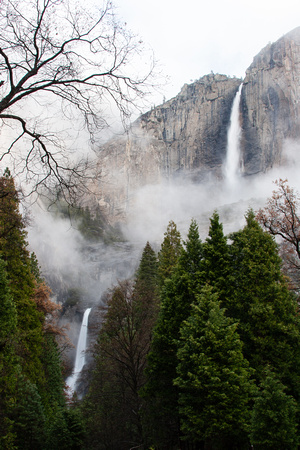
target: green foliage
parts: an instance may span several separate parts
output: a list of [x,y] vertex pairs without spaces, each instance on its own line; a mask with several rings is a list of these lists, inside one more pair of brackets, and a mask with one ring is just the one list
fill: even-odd
[[[133,293],[134,299],[134,310],[135,320],[145,328],[147,339],[146,345],[148,353],[152,328],[157,318],[159,306],[158,285],[158,261],[156,255],[148,241],[143,251],[139,266],[136,275]],[[145,364],[145,359],[143,359],[143,364]]]
[[157,257],[154,251],[148,242],[147,242],[142,255],[138,269],[136,275],[136,284],[140,285],[143,291],[148,290],[153,292],[157,290],[158,278],[158,262]]
[[36,382],[41,381],[41,367],[39,357],[42,350],[42,332],[41,317],[33,300],[34,294],[34,276],[31,271],[31,261],[27,247],[25,227],[22,217],[19,211],[19,201],[17,192],[12,178],[6,173],[4,177],[0,177],[0,254],[5,262],[8,282],[17,312],[18,318],[18,331],[20,335],[19,350],[20,356],[22,356],[23,368],[32,381]]
[[80,301],[82,297],[82,293],[80,289],[79,288],[75,288],[71,287],[73,288],[68,289],[67,296],[64,302],[64,306],[67,307],[72,307],[77,305]]
[[237,323],[233,323],[232,319],[226,317],[224,309],[220,309],[220,302],[212,291],[212,287],[205,287],[197,298],[197,302],[192,305],[192,312],[189,318],[182,324],[177,356],[179,362],[177,368],[178,377],[174,380],[174,384],[179,387],[179,408],[181,419],[181,428],[185,435],[185,439],[191,441],[217,443],[217,448],[222,443],[221,449],[227,448],[225,443],[230,441],[230,449],[237,448],[241,449],[247,442],[247,432],[250,417],[249,406],[249,400],[253,391],[253,385],[250,381],[250,373],[248,363],[243,357],[242,348],[242,343],[237,332]]
[[[170,253],[169,238],[170,233],[166,234],[158,267],[162,262],[165,275],[164,284],[161,289],[161,306],[157,322],[153,332],[153,337],[148,357],[147,376],[147,383],[142,394],[147,400],[148,409],[147,414],[147,422],[152,424],[152,438],[156,443],[171,442],[175,443],[179,440],[178,415],[178,388],[172,384],[175,377],[177,361],[175,357],[177,350],[177,343],[181,324],[189,315],[191,305],[195,298],[195,294],[198,283],[197,277],[200,272],[202,257],[202,247],[196,222],[192,220],[184,249],[177,239],[179,235],[173,222],[171,224],[170,232],[176,235],[176,250],[180,249],[179,257],[170,260],[170,267],[167,266],[167,260],[161,257]],[[158,409],[161,416],[156,415]]]
[[164,234],[164,239],[161,245],[161,249],[158,254],[159,266],[158,272],[159,276],[159,282],[160,286],[163,286],[165,280],[171,276],[172,271],[178,260],[182,248],[181,241],[181,237],[176,225],[173,221],[170,221],[168,225],[167,230]]
[[277,449],[294,450],[298,448],[297,425],[297,418],[296,416],[298,408],[295,399],[291,396],[285,393],[286,388],[271,371],[267,368],[265,378],[260,385],[260,390],[255,400],[252,417],[252,422],[250,438],[255,449],[262,450],[270,450]]
[[140,431],[140,425],[137,426],[137,420],[132,409],[132,397],[127,385],[122,378],[122,372],[116,362],[97,351],[96,365],[93,375],[88,394],[84,399],[82,407],[86,423],[86,427],[87,431],[85,443],[85,448],[90,449],[104,450],[108,449],[113,450],[121,450],[140,445],[141,441]]
[[209,234],[203,245],[203,260],[201,277],[204,283],[209,283],[219,295],[221,301],[231,295],[231,273],[229,259],[229,246],[227,242],[227,239],[223,232],[223,227],[219,220],[219,215],[215,211],[210,221]]
[[51,450],[55,448],[62,450],[79,450],[83,448],[83,444],[85,433],[84,422],[80,410],[77,408],[64,408],[60,407],[55,410],[55,413],[48,419],[47,428],[47,435],[43,446],[43,450]]
[[41,278],[40,267],[37,258],[34,252],[33,251],[30,255],[30,269],[36,281],[40,283],[41,282],[43,281],[42,276]]
[[0,259],[0,375],[1,379],[0,392],[0,448],[5,450],[22,449],[45,450],[51,418],[56,417],[59,411],[66,411],[59,350],[54,338],[55,328],[45,321],[46,315],[56,309],[49,299],[49,291],[41,279],[37,260],[34,254],[28,255],[25,225],[19,210],[19,201],[13,180],[8,171],[0,180],[0,251],[2,259]]
[[41,389],[41,393],[43,400],[44,406],[47,412],[58,406],[62,408],[65,404],[64,391],[64,385],[62,371],[62,363],[60,351],[53,335],[49,334],[44,335],[43,347],[43,351],[41,356],[41,360],[45,377],[45,381]]
[[268,233],[264,232],[254,217],[253,211],[250,210],[246,217],[247,222],[245,227],[231,236],[233,241],[230,247],[230,256],[233,288],[231,297],[225,305],[228,314],[239,321],[239,332],[244,345],[244,354],[256,372],[256,379],[260,381],[266,364],[270,365],[284,380],[284,384],[288,385],[291,392],[299,398],[299,376],[300,372],[299,359],[300,325],[296,302],[288,289],[286,282],[281,272],[281,264],[276,243]]
[[[228,244],[217,212],[212,216],[208,239],[204,243],[200,242],[196,223],[192,221],[187,241],[175,265],[167,266],[167,259],[161,258],[165,275],[161,289],[161,306],[157,322],[153,332],[153,339],[148,357],[147,380],[143,393],[146,403],[147,419],[152,432],[149,440],[159,448],[176,446],[181,438],[178,423],[179,412],[185,417],[181,431],[187,433],[187,438],[193,441],[203,439],[214,448],[232,448],[234,442],[238,449],[247,444],[247,430],[249,426],[249,406],[251,402],[252,383],[248,379],[252,372],[257,385],[260,381],[267,362],[280,376],[289,393],[299,399],[299,318],[295,302],[289,291],[282,275],[277,246],[273,239],[261,229],[250,209],[246,217],[247,222],[244,228],[231,236],[232,244]],[[178,361],[176,357],[180,326],[191,316],[187,323],[197,323],[194,330],[201,344],[195,354],[203,359],[199,364],[200,389],[198,395],[193,390],[185,392],[183,378],[173,385]],[[221,303],[210,305],[212,317],[200,319],[191,307],[192,302],[198,305],[197,297],[204,283],[209,283],[212,290],[208,297],[216,293]],[[182,367],[190,361],[193,350],[187,343],[186,352],[180,353]],[[234,395],[227,386],[234,386],[231,376],[240,382],[240,397]],[[209,372],[210,387],[204,383],[202,370]],[[191,383],[192,371],[190,367],[186,369],[187,380]],[[232,368],[233,360],[241,374],[240,379]],[[215,356],[219,365],[208,368]],[[194,426],[191,418],[187,419],[189,414],[193,414]],[[214,338],[218,339],[214,344],[208,340]],[[230,411],[231,397],[234,406]],[[191,346],[196,344],[193,336]],[[217,380],[221,385],[212,385]],[[226,345],[235,347],[231,351]],[[201,410],[205,403],[207,410]],[[214,403],[220,406],[216,410]]]
[[120,229],[112,226],[108,223],[99,205],[91,207],[87,206],[83,207],[77,205],[71,206],[63,200],[59,200],[50,206],[52,213],[57,216],[71,221],[85,239],[90,242],[103,242],[107,244],[122,241],[123,237]]
[[[180,235],[174,222],[170,222],[158,256],[158,268],[155,254],[148,242],[144,250],[134,284],[120,283],[109,298],[108,307],[96,348],[96,365],[89,393],[84,402],[83,412],[87,419],[87,448],[118,450],[141,446],[159,449],[184,449],[241,450],[249,447],[249,432],[255,448],[297,448],[296,416],[300,399],[300,341],[298,308],[281,272],[281,262],[275,240],[261,229],[250,209],[246,216],[246,226],[226,239],[217,212],[212,215],[208,238],[201,243],[196,222],[192,220],[186,242],[182,246]],[[272,432],[280,422],[287,432]],[[145,368],[147,354],[147,366],[144,372],[137,368]],[[270,366],[270,373],[266,374],[266,366]]]
[[[137,281],[135,285],[127,280],[116,286],[109,295],[107,303],[107,309],[94,351],[96,359],[96,363],[89,391],[84,401],[83,411],[87,421],[87,447],[91,448],[124,450],[142,444],[142,426],[140,414],[142,403],[139,392],[145,381],[144,371],[147,353],[149,349],[151,333],[157,310],[157,295],[150,295],[148,287],[144,293]],[[143,263],[138,272],[137,280],[146,278],[147,267],[144,263],[147,258],[144,252]],[[146,245],[146,252],[152,262],[152,251]],[[152,272],[152,265],[150,265],[150,275]]]
[[0,386],[0,448],[8,449],[13,448],[14,437],[13,424],[10,418],[12,409],[15,403],[15,395],[17,379],[20,372],[20,360],[16,354],[17,339],[17,312],[9,288],[5,268],[5,264],[0,259],[0,377],[1,381]]
[[35,385],[28,380],[21,378],[18,384],[17,395],[18,401],[15,405],[12,416],[14,423],[14,430],[16,434],[16,444],[17,448],[29,450],[35,449],[40,450],[44,449],[45,435],[45,413],[41,398]]
[[77,212],[76,218],[79,223],[78,229],[85,238],[90,241],[95,241],[102,240],[104,236],[105,224],[103,216],[101,214],[99,207],[97,207],[95,213],[91,214],[90,208],[86,207],[84,208],[79,208]]

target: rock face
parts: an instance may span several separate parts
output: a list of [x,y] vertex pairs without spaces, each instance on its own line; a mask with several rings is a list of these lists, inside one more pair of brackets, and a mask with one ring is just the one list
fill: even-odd
[[190,85],[185,85],[177,97],[147,113],[142,116],[140,122],[140,127],[147,136],[151,136],[151,144],[156,148],[162,173],[166,177],[173,177],[182,172],[191,176],[196,181],[201,181],[208,170],[218,172],[224,161],[226,154],[226,143],[227,131],[233,99],[242,80],[234,78],[229,78],[224,75],[218,75],[210,74]]
[[133,125],[128,135],[112,140],[103,147],[99,155],[99,162],[103,176],[102,186],[93,190],[102,192],[100,204],[103,209],[113,221],[123,220],[126,215],[126,210],[131,200],[131,196],[135,189],[147,184],[154,184],[178,177],[186,177],[196,182],[202,182],[212,173],[218,177],[222,177],[222,166],[226,156],[227,138],[227,132],[233,100],[242,80],[218,74],[209,74],[190,85],[184,85],[180,93],[174,98],[141,116]]
[[[109,142],[99,151],[99,162],[102,172],[102,178],[94,189],[99,204],[112,222],[124,220],[128,206],[136,189],[147,184],[155,184],[178,177],[187,178],[198,183],[202,182],[212,175],[222,179],[222,166],[226,157],[227,141],[227,134],[233,100],[242,80],[218,74],[210,74],[189,85],[185,85],[177,96],[143,115],[134,123],[131,130],[127,134]],[[300,132],[300,27],[280,38],[276,43],[267,45],[254,59],[247,71],[243,82],[240,105],[241,141],[241,163],[244,175],[252,175],[282,164],[284,157],[283,149],[286,139],[299,139]]]
[[247,175],[265,171],[284,162],[283,146],[286,139],[299,139],[300,135],[300,26],[284,36],[276,42],[268,45],[254,58],[253,62],[246,72],[246,76],[243,84],[241,100],[242,128],[242,155],[245,173]]

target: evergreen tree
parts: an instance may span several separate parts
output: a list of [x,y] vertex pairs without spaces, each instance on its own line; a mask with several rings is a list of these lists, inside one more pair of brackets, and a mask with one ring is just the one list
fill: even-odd
[[16,448],[44,449],[50,421],[60,409],[66,410],[60,353],[54,337],[61,332],[51,319],[57,307],[50,299],[50,291],[40,277],[38,265],[35,255],[29,255],[27,245],[24,221],[19,211],[19,198],[13,180],[7,170],[2,178],[0,176],[0,253],[5,263],[0,260],[0,374],[1,378],[0,395],[0,428],[1,432],[0,447],[9,450]]
[[[161,448],[165,445],[172,445],[179,441],[180,437],[178,409],[178,389],[173,384],[173,380],[176,375],[177,359],[176,361],[177,343],[181,323],[189,316],[190,306],[195,298],[202,258],[202,244],[199,237],[198,227],[194,219],[190,226],[185,247],[181,247],[181,251],[176,265],[168,268],[164,265],[165,272],[170,274],[166,277],[161,292],[161,305],[156,325],[154,329],[150,352],[148,356],[147,381],[143,394],[147,402],[148,409],[147,416],[152,441]],[[159,409],[160,415],[156,415]],[[163,244],[169,242],[165,240]],[[174,224],[171,229],[174,230]]]
[[203,245],[200,238],[198,226],[195,220],[193,219],[190,225],[187,237],[187,239],[184,243],[184,247],[182,247],[179,260],[178,261],[180,270],[179,270],[182,274],[186,274],[189,280],[189,286],[191,291],[195,290],[199,283],[199,279],[202,268],[203,256]]
[[256,372],[256,379],[260,381],[267,363],[278,375],[284,384],[289,387],[289,391],[299,399],[300,368],[299,363],[300,335],[298,307],[292,295],[288,290],[286,281],[281,272],[281,262],[275,241],[268,233],[263,231],[261,227],[255,219],[253,211],[247,213],[245,227],[231,236],[233,242],[230,248],[232,279],[232,294],[225,305],[228,314],[239,321],[239,332],[244,345],[244,354]]
[[255,400],[252,417],[252,422],[250,438],[255,449],[260,450],[271,450],[276,449],[295,450],[298,448],[297,425],[297,419],[296,415],[298,408],[295,399],[291,396],[285,393],[286,388],[269,369],[266,372],[266,376],[260,385],[260,390]]
[[193,442],[205,442],[206,448],[215,449],[237,449],[248,448],[247,441],[247,433],[250,418],[249,401],[253,390],[248,363],[243,357],[242,344],[237,331],[237,324],[225,315],[225,310],[221,309],[217,294],[213,293],[211,287],[205,287],[193,305],[191,315],[182,325],[178,353],[177,377],[173,382],[179,389],[179,397],[181,425],[186,440]]
[[16,434],[16,447],[19,449],[34,450],[43,450],[44,448],[46,435],[45,424],[45,413],[41,397],[38,391],[37,386],[24,377],[20,377],[18,384],[18,388],[15,394],[18,400],[15,405],[12,416],[14,424],[14,431]]
[[79,450],[83,449],[85,434],[83,419],[80,410],[72,407],[68,408],[59,407],[55,412],[47,424],[47,434],[46,439],[41,450],[52,450],[56,448],[60,450]]
[[231,285],[231,277],[229,259],[229,246],[227,242],[227,239],[223,232],[223,227],[220,222],[218,213],[215,211],[210,221],[209,234],[203,245],[203,254],[202,275],[201,273],[203,283],[209,283],[219,295],[219,299],[222,301],[230,295]]
[[21,369],[20,360],[16,354],[17,342],[17,314],[13,299],[8,286],[4,262],[0,258],[0,377],[1,381],[0,386],[0,448],[11,450],[14,444],[13,423],[11,419],[11,413],[15,403],[15,396],[17,380]]
[[43,351],[41,357],[43,368],[45,375],[45,382],[41,389],[41,394],[46,411],[51,415],[59,407],[65,406],[64,389],[64,384],[62,370],[62,363],[60,351],[53,335],[49,334],[45,334],[43,342]]
[[155,255],[148,243],[143,253],[135,284],[127,280],[119,284],[112,291],[108,298],[106,311],[103,318],[103,324],[98,336],[97,344],[94,349],[96,362],[89,391],[84,401],[83,412],[88,417],[87,424],[87,444],[88,448],[119,450],[141,445],[143,441],[143,434],[141,417],[142,401],[138,393],[145,383],[144,371],[146,362],[146,356],[149,350],[152,329],[157,313],[157,304],[155,264]]
[[0,177],[0,254],[6,265],[6,269],[9,286],[17,312],[18,320],[18,331],[21,338],[19,348],[19,352],[22,359],[23,369],[33,382],[42,382],[42,371],[39,357],[42,351],[42,332],[41,317],[33,300],[34,294],[34,276],[31,271],[31,261],[27,246],[25,226],[23,219],[19,211],[19,200],[13,179],[10,175],[9,171],[6,171],[4,176]]
[[156,255],[154,251],[148,241],[143,251],[139,266],[136,275],[136,282],[135,289],[138,290],[145,295],[147,291],[148,292],[157,293],[158,283],[158,260]]
[[162,288],[165,280],[170,277],[175,266],[177,262],[182,249],[180,232],[177,229],[176,224],[171,220],[168,225],[167,230],[164,234],[164,239],[161,245],[161,249],[158,254],[159,266],[158,268],[159,284]]

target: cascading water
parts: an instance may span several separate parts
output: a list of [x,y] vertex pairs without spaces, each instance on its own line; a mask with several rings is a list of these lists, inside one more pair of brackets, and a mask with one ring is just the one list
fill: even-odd
[[241,84],[233,102],[230,119],[230,123],[227,136],[227,151],[226,160],[224,166],[224,175],[226,184],[230,187],[233,187],[236,183],[239,175],[240,169],[240,147],[241,127],[239,117],[239,109],[242,86]]
[[80,374],[85,364],[85,355],[87,339],[88,322],[88,318],[91,310],[91,308],[87,308],[84,313],[79,335],[76,351],[76,355],[74,369],[72,375],[67,378],[66,383],[72,393],[76,391],[76,384]]

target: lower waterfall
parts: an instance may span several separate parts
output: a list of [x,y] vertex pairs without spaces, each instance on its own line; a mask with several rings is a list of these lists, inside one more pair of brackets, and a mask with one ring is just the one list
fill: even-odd
[[240,147],[241,129],[239,113],[240,100],[242,87],[242,84],[241,84],[233,102],[230,119],[230,123],[227,136],[227,152],[226,159],[224,167],[224,175],[226,184],[230,187],[233,187],[236,183],[240,168]]
[[66,383],[72,393],[74,393],[76,389],[76,384],[78,380],[80,374],[85,364],[85,355],[87,339],[88,323],[88,319],[91,309],[92,308],[87,308],[84,313],[82,322],[79,335],[76,351],[76,355],[74,367],[72,375],[67,378]]

